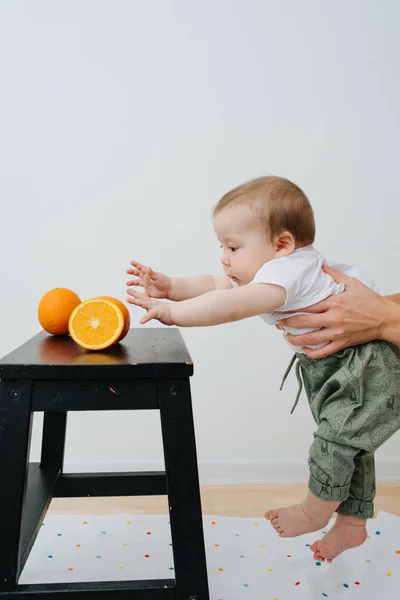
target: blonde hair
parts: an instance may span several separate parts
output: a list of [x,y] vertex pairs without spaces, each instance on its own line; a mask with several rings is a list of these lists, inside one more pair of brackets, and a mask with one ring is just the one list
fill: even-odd
[[299,187],[287,179],[275,176],[264,176],[249,181],[231,190],[223,196],[213,210],[213,217],[229,205],[240,204],[249,204],[253,210],[255,215],[260,218],[262,228],[271,240],[277,235],[285,231],[289,232],[294,236],[297,248],[313,244],[315,237],[315,225],[313,209],[307,197]]

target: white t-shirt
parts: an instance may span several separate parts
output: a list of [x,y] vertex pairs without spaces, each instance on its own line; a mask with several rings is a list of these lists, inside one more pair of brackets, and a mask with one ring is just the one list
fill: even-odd
[[[333,294],[338,294],[344,291],[344,285],[336,283],[332,278],[321,269],[324,263],[352,277],[356,278],[372,289],[378,291],[376,285],[368,276],[355,266],[341,264],[327,263],[319,252],[312,245],[295,250],[290,256],[274,259],[264,264],[259,270],[251,283],[260,283],[275,284],[284,287],[287,294],[285,303],[278,310],[260,315],[263,320],[269,324],[274,325],[281,320],[297,314],[299,309],[311,306],[323,300]],[[284,331],[297,335],[308,332],[314,331],[317,329],[296,329],[284,326]],[[302,348],[293,346],[287,341],[292,350],[299,353]],[[318,348],[326,344],[320,344],[311,348]],[[285,310],[285,314],[280,313]]]

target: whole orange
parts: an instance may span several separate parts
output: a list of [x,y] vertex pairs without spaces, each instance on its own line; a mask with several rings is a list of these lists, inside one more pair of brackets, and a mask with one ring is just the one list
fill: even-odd
[[103,296],[99,298],[102,298],[114,302],[121,309],[124,319],[124,326],[122,331],[116,343],[120,342],[127,334],[129,330],[130,326],[130,314],[128,309],[124,303],[118,299],[114,297],[108,296]]
[[38,313],[38,318],[43,329],[52,334],[57,335],[69,335],[68,325],[69,317],[76,306],[81,303],[79,296],[71,290],[66,288],[55,288],[45,293],[39,302]]

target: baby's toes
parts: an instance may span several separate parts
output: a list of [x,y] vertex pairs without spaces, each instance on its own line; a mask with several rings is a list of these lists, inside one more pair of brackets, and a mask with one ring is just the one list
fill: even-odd
[[272,521],[272,519],[276,519],[278,515],[278,514],[277,510],[270,510],[265,513],[265,518],[268,520]]

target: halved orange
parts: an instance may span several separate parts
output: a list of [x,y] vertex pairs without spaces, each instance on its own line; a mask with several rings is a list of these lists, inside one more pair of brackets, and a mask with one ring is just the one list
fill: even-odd
[[124,320],[124,326],[122,331],[117,341],[120,342],[126,336],[129,331],[130,327],[130,314],[128,309],[124,303],[118,299],[114,297],[108,296],[100,296],[99,298],[105,299],[115,303],[121,310],[123,314]]
[[91,350],[100,350],[108,347],[115,343],[119,338],[124,327],[124,317],[122,311],[116,303],[104,298],[93,298],[80,303],[73,311],[69,320],[69,332],[74,341],[84,348]]

